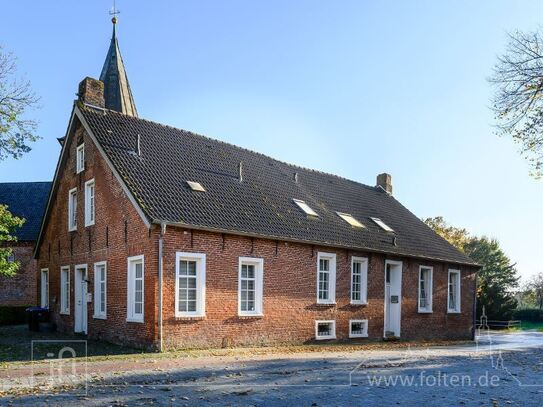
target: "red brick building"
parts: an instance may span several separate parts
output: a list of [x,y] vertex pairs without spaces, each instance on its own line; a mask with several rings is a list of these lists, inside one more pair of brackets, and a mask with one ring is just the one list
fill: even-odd
[[19,269],[16,275],[9,277],[0,275],[0,306],[17,306],[36,305],[37,295],[37,263],[33,255],[36,241],[38,236],[45,207],[51,184],[50,182],[17,182],[13,183],[0,183],[0,205],[6,205],[12,214],[25,219],[24,225],[15,232],[16,242],[10,242],[6,246],[13,250],[8,262],[19,262]]
[[291,165],[226,143],[138,118],[114,32],[100,81],[86,77],[81,83],[56,171],[53,186],[36,251],[41,278],[53,318],[60,330],[80,333],[114,342],[159,349],[166,347],[207,347],[312,342],[316,340],[366,341],[393,337],[431,339],[472,338],[474,323],[474,302],[477,265],[433,232],[392,196],[391,178],[386,173],[378,176],[376,186],[368,186],[333,175]]

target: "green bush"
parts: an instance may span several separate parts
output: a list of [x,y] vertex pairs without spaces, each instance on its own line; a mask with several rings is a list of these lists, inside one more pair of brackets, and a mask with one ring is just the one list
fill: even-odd
[[24,306],[0,306],[0,326],[7,325],[13,325],[22,324],[26,322],[26,316],[25,309],[29,307],[28,305]]
[[518,320],[534,322],[543,322],[543,310],[538,309],[534,308],[528,308],[526,309],[519,309],[514,311],[513,315],[513,319]]

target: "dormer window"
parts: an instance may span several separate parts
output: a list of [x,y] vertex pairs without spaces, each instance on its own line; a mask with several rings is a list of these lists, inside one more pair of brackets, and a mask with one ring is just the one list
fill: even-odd
[[371,217],[369,218],[373,221],[384,230],[387,232],[394,232],[394,230],[386,224],[379,218],[375,217]]
[[294,203],[307,215],[317,217],[319,216],[305,201],[296,199],[293,199]]
[[340,217],[350,225],[354,227],[361,228],[365,227],[355,218],[351,215],[346,213],[336,212],[339,217]]
[[84,169],[85,156],[84,143],[83,143],[77,147],[76,154],[76,173],[81,173]]
[[205,190],[203,186],[198,182],[192,181],[186,181],[186,182],[193,191],[200,192],[205,192]]

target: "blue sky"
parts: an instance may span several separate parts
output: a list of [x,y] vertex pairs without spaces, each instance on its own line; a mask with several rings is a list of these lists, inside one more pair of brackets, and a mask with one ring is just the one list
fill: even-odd
[[[395,197],[420,217],[443,215],[453,225],[466,227],[474,233],[497,237],[524,277],[543,270],[538,254],[542,247],[543,213],[543,182],[529,177],[528,166],[511,140],[497,137],[493,131],[493,116],[489,109],[491,89],[486,79],[491,73],[497,55],[505,49],[507,31],[537,29],[543,14],[543,1],[479,1],[273,1],[229,0],[135,1],[119,0],[119,40],[140,117],[191,130],[270,155],[285,161],[329,172],[372,185],[378,172],[392,173]],[[34,114],[40,122],[39,134],[43,137],[23,159],[0,162],[0,182],[51,180],[60,150],[56,138],[64,135],[78,82],[85,76],[99,77],[111,35],[110,0],[88,2],[19,0],[3,3],[0,42],[19,57],[19,70],[31,80],[43,107]]]

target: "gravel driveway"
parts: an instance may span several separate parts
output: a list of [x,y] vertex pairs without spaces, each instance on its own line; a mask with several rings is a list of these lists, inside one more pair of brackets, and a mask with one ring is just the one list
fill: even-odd
[[[93,362],[88,365],[88,385],[71,386],[54,392],[47,389],[17,396],[8,395],[0,400],[1,405],[54,405],[65,406],[140,405],[287,406],[336,406],[355,405],[374,406],[389,405],[496,406],[508,405],[539,406],[543,405],[543,333],[484,334],[477,345],[409,349],[403,350],[338,352],[232,357],[214,357],[183,360],[158,360],[126,365],[127,362]],[[37,381],[47,378],[47,371],[41,371]]]

